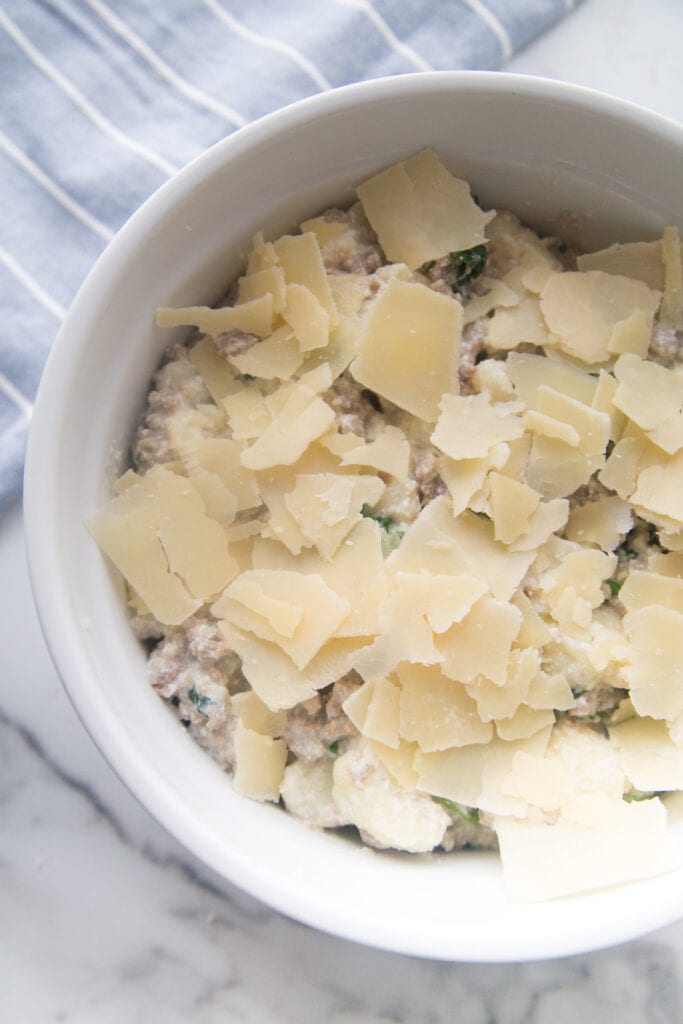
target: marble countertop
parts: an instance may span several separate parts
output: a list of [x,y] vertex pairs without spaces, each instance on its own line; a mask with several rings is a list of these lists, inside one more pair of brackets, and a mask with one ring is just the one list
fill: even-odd
[[[0,649],[4,654],[0,679],[0,939],[1,1019],[11,1024],[120,1024],[177,1024],[328,1022],[332,1024],[376,1024],[386,1021],[426,1024],[592,1024],[612,1019],[624,1024],[678,1024],[683,1018],[683,922],[632,943],[592,955],[521,965],[453,965],[386,954],[321,934],[286,919],[216,878],[156,825],[111,772],[87,736],[62,691],[43,642],[31,600],[23,550],[21,512],[17,506],[0,523]],[[680,60],[683,8],[677,0],[587,0],[573,15],[507,65],[510,70],[563,79],[611,92],[683,121],[683,66]]]

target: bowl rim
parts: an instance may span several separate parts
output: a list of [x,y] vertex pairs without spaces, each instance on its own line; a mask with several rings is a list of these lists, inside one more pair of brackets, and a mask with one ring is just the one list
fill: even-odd
[[413,96],[448,87],[463,91],[509,94],[561,103],[653,130],[683,147],[683,125],[628,101],[580,86],[539,77],[501,72],[447,71],[416,73],[356,83],[302,99],[235,131],[206,150],[161,186],[129,218],[97,260],[74,298],[48,357],[37,396],[29,435],[24,480],[24,518],[29,575],[40,624],[59,677],[81,721],[109,765],[146,810],[189,851],[228,881],[291,918],[338,936],[387,950],[438,959],[483,962],[506,962],[563,956],[624,942],[673,922],[683,915],[683,893],[679,901],[660,901],[633,919],[595,923],[591,936],[563,933],[526,936],[514,950],[494,939],[485,950],[470,950],[462,943],[452,951],[424,937],[390,934],[380,923],[369,921],[353,910],[333,920],[292,880],[285,886],[275,873],[243,862],[229,862],[205,826],[201,829],[146,776],[145,755],[127,745],[118,722],[89,686],[87,663],[79,650],[75,626],[58,560],[58,538],[55,519],[48,514],[60,483],[49,468],[55,464],[60,431],[54,427],[68,414],[62,400],[84,341],[82,326],[97,308],[111,273],[126,260],[131,240],[144,235],[164,211],[190,194],[199,181],[256,143],[310,119],[358,104],[374,103],[385,97]]

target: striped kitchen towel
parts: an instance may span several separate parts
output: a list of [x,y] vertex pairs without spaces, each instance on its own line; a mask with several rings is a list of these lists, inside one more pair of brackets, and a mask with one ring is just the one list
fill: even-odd
[[181,166],[217,140],[257,117],[304,96],[351,82],[419,70],[498,67],[517,50],[569,12],[576,0],[287,0],[252,0],[247,4],[231,0],[0,0],[0,300],[8,326],[0,343],[0,509],[19,491],[26,437],[34,397],[47,352],[66,309],[95,258],[135,208]]

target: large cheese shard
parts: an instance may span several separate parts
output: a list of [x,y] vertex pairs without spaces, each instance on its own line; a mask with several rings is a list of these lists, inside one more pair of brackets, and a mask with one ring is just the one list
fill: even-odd
[[201,605],[202,601],[192,596],[181,579],[169,570],[168,562],[159,537],[160,511],[154,491],[144,479],[141,484],[131,486],[123,493],[111,501],[99,515],[88,523],[91,533],[103,551],[112,561],[141,598],[146,606],[159,621],[167,625],[178,625],[194,613]]
[[190,481],[158,467],[150,471],[153,476],[159,505],[160,517],[158,534],[167,557],[170,570],[182,578],[190,591],[195,597],[205,600],[220,592],[238,572],[238,565],[229,553],[224,533],[221,525],[207,516],[204,504]]
[[393,279],[380,292],[372,307],[358,342],[358,355],[351,365],[351,373],[358,382],[427,422],[435,422],[439,415],[439,403],[444,393],[457,392],[457,378],[462,322],[462,307],[455,299],[436,293],[424,285]]
[[[683,523],[683,451],[679,451],[676,455],[669,459],[643,468],[638,475],[636,488],[629,496],[633,505],[648,510],[649,518],[659,515],[679,524]],[[677,532],[674,525],[671,532]]]
[[571,510],[565,533],[569,540],[586,545],[595,543],[604,551],[613,551],[633,526],[633,515],[629,504],[618,496],[606,495],[584,505],[577,505]]
[[309,290],[318,301],[329,317],[329,327],[335,327],[338,322],[338,314],[332,295],[316,236],[312,231],[299,235],[285,235],[272,244],[280,266],[284,272],[286,284],[303,286]]
[[404,663],[398,667],[397,672],[401,684],[400,701],[400,733],[405,740],[416,741],[421,749],[427,752],[489,741],[493,734],[491,724],[484,724],[480,719],[475,701],[469,696],[464,686],[444,676],[438,666],[427,666]]
[[225,397],[241,390],[242,386],[241,382],[236,379],[233,369],[224,356],[218,352],[213,339],[209,336],[204,336],[189,351],[190,359],[197,369],[214,401],[219,405]]
[[509,350],[523,343],[541,346],[548,344],[548,330],[541,312],[538,299],[532,295],[527,295],[518,305],[508,308],[497,310],[489,321],[488,344],[491,348],[499,350]]
[[637,714],[658,719],[674,720],[683,710],[683,614],[657,605],[627,613],[623,621],[629,644],[627,666],[624,673],[630,686],[630,697]]
[[385,254],[390,261],[404,263],[415,270],[429,260],[439,258],[450,252],[466,250],[486,242],[484,228],[493,218],[494,212],[485,213],[474,203],[467,183],[452,176],[432,150],[427,149],[406,161],[398,163],[371,178],[356,189],[368,220],[377,234]]
[[631,570],[624,583],[619,593],[619,598],[628,612],[637,611],[652,605],[659,605],[683,614],[683,579],[672,576],[659,575],[658,573],[638,570]]
[[664,288],[664,269],[661,240],[650,242],[616,243],[607,248],[591,253],[579,255],[576,261],[578,270],[583,271],[594,270],[640,280],[653,290],[662,292]]
[[258,470],[280,465],[290,465],[296,462],[312,442],[323,434],[334,419],[334,411],[302,383],[289,386],[282,405],[270,423],[254,443],[242,453],[241,459],[243,466]]
[[517,396],[530,409],[538,409],[538,394],[540,386],[546,386],[586,404],[590,405],[596,390],[597,381],[589,373],[568,363],[534,354],[510,352],[505,363],[506,373],[513,385]]
[[374,506],[386,488],[382,480],[374,476],[341,475],[329,473],[316,474],[304,474],[297,476],[295,486],[284,498],[285,507],[298,525],[308,544],[315,545],[322,556],[328,560],[332,558],[346,536],[361,519],[361,510],[364,505]]
[[511,645],[519,632],[522,615],[516,607],[485,596],[478,601],[462,622],[455,624],[438,638],[438,648],[444,658],[442,669],[446,676],[463,683],[471,683],[479,674],[501,687],[506,682]]
[[453,518],[449,498],[440,496],[425,506],[396,551],[388,558],[388,567],[393,571],[418,573],[423,569],[430,573],[456,576],[464,574],[476,577],[487,585],[496,599],[503,602],[509,601],[532,563],[535,553],[511,553],[493,537],[493,524],[467,511],[457,518]]
[[212,607],[213,614],[220,619],[225,619],[238,628],[249,630],[262,639],[277,644],[300,670],[304,668],[332,635],[350,610],[348,602],[332,591],[320,576],[284,571],[251,570],[243,573],[227,588],[222,596]]
[[257,507],[261,501],[255,474],[243,466],[240,460],[245,447],[243,442],[229,438],[203,437],[186,443],[181,454],[191,476],[198,469],[202,469],[208,473],[215,475],[235,498],[236,512]]
[[289,380],[302,363],[303,357],[296,339],[287,325],[283,325],[268,338],[253,346],[245,352],[230,357],[230,361],[240,373],[267,380],[274,379]]
[[653,429],[677,414],[683,404],[683,376],[655,363],[640,359],[637,355],[627,354],[621,356],[615,365],[615,375],[619,383],[613,399],[615,406],[619,409],[643,430],[648,431]]
[[205,334],[216,335],[233,330],[239,330],[265,338],[272,332],[273,313],[273,294],[267,293],[240,305],[215,308],[200,306],[173,308],[164,307],[157,309],[156,322],[159,327],[195,326]]
[[243,631],[227,621],[220,621],[219,626],[229,646],[241,658],[243,674],[260,699],[273,711],[290,708],[314,695],[317,690],[334,682],[349,671],[359,648],[359,641],[355,639],[334,639],[327,642],[322,649],[303,670],[298,669],[293,662],[278,645],[261,639],[253,633]]
[[286,306],[283,312],[283,317],[293,332],[299,343],[300,352],[304,353],[316,349],[324,348],[329,343],[330,316],[310,289],[300,284],[287,284],[286,289]]
[[333,799],[344,820],[354,824],[372,837],[379,846],[415,852],[429,852],[440,842],[450,821],[444,810],[427,795],[404,790],[387,771],[367,740],[362,742],[335,760],[333,770]]
[[271,266],[244,276],[238,280],[238,302],[242,304],[253,300],[267,294],[271,294],[273,302],[273,313],[281,313],[285,305],[285,283],[284,274],[281,268],[276,266]]
[[[675,869],[679,861],[672,837],[667,828],[666,810],[658,799],[632,803],[604,798],[595,793],[593,820],[588,825],[560,819],[554,825],[505,817],[497,818],[495,823],[500,845],[505,883],[510,899],[520,902],[533,902],[657,875]],[[534,870],[528,870],[533,862]]]
[[610,739],[617,749],[624,772],[632,786],[643,792],[659,792],[683,789],[683,748],[674,742],[665,723],[647,718],[636,717],[609,728]]
[[490,477],[491,487],[490,501],[494,526],[494,536],[496,540],[508,544],[517,540],[520,536],[528,531],[530,519],[539,506],[541,494],[524,484],[498,473],[492,473]]
[[233,782],[235,790],[242,795],[261,801],[278,801],[287,757],[287,746],[284,740],[262,735],[241,725],[236,730],[234,739],[235,767]]
[[518,414],[518,407],[514,405],[510,409],[507,404],[497,406],[491,404],[485,395],[457,396],[445,393],[440,403],[440,415],[431,439],[433,444],[454,460],[486,457],[495,445],[518,438],[523,434],[522,420]]
[[589,364],[605,362],[616,349],[613,345],[613,333],[637,311],[644,314],[638,322],[638,342],[641,355],[647,351],[654,317],[660,301],[660,294],[653,291],[640,281],[596,271],[557,273],[549,279],[541,294],[541,309],[550,330],[550,344],[556,346],[571,356]]
[[392,749],[399,749],[399,689],[390,679],[381,679],[371,683],[366,683],[343,702],[343,711],[364,737],[374,740]]
[[[341,461],[341,466],[366,466],[391,475],[401,481],[406,482],[408,478],[410,451],[410,445],[403,431],[396,427],[390,425],[385,427],[384,431],[367,444],[352,443],[344,452]],[[342,435],[346,437],[352,437],[352,435]]]

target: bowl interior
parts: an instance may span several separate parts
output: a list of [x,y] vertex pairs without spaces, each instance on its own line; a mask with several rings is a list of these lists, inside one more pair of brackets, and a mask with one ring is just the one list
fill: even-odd
[[[288,914],[329,931],[390,949],[453,960],[513,960],[570,953],[624,940],[678,917],[683,911],[683,873],[545,904],[518,907],[507,902],[496,857],[484,854],[412,856],[374,852],[336,836],[312,831],[274,806],[257,805],[235,795],[224,775],[184,732],[145,682],[145,655],[130,633],[118,588],[83,523],[109,495],[161,352],[172,336],[153,327],[156,306],[213,301],[240,270],[252,235],[260,228],[270,238],[330,205],[351,201],[354,185],[373,171],[426,146],[433,146],[456,174],[468,180],[484,205],[512,209],[531,225],[589,249],[617,240],[655,237],[683,211],[683,134],[676,126],[624,104],[572,87],[506,75],[450,73],[414,76],[351,87],[284,110],[224,141],[180,174],[137,213],[104,254],[74,303],[48,364],[36,409],[27,465],[26,512],[30,567],[40,616],[56,665],[86,726],[118,773],[159,821],[216,871]],[[586,214],[568,234],[562,212]]]

